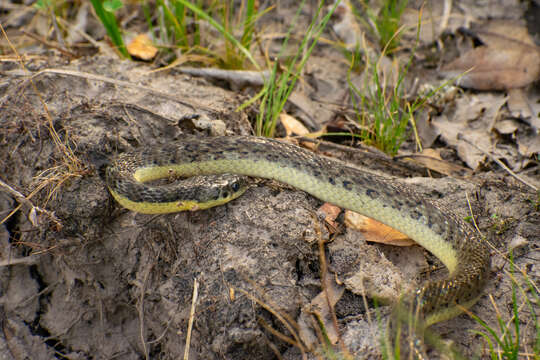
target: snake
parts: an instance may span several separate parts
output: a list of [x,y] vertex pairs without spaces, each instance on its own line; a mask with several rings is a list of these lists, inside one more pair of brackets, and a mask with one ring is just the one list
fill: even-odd
[[[440,260],[448,270],[447,276],[437,280],[429,280],[407,295],[407,301],[414,305],[422,316],[425,327],[455,317],[474,304],[478,300],[487,281],[490,269],[490,252],[486,240],[479,236],[470,224],[443,205],[428,200],[409,185],[317,154],[301,147],[274,139],[251,136],[217,136],[213,137],[191,137],[179,142],[149,147],[117,155],[106,169],[106,184],[114,199],[125,208],[142,213],[155,214],[204,209],[223,204],[241,195],[248,186],[243,176],[272,179],[304,191],[321,200],[372,218],[405,234]],[[172,177],[193,177],[192,182],[164,185],[154,185],[152,181]],[[211,186],[209,179],[200,176],[213,176]]]

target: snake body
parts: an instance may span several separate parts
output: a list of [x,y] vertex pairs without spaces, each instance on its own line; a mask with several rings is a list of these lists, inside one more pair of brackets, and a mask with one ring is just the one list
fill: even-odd
[[119,155],[107,169],[107,184],[115,199],[125,207],[143,213],[169,212],[210,207],[227,201],[243,192],[244,186],[242,178],[232,181],[226,197],[213,192],[209,198],[196,199],[200,191],[195,191],[189,200],[182,200],[176,195],[161,195],[161,187],[148,185],[144,182],[169,176],[173,174],[185,177],[214,174],[236,174],[277,180],[302,190],[319,199],[373,218],[405,234],[434,255],[448,268],[449,274],[445,279],[428,282],[410,294],[411,300],[423,315],[425,326],[451,318],[462,312],[462,307],[470,307],[478,298],[487,280],[490,264],[489,250],[484,240],[477,236],[470,225],[450,211],[424,199],[409,187],[396,181],[372,174],[317,155],[299,147],[272,139],[244,136],[189,139],[181,142]]

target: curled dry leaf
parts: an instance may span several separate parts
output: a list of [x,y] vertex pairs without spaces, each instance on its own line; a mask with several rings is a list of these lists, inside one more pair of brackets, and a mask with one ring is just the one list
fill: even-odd
[[397,246],[410,246],[416,243],[415,242],[403,234],[396,230],[377,221],[349,210],[345,211],[345,224],[349,227],[362,232],[367,241]]
[[309,131],[301,122],[294,117],[289,115],[285,113],[280,113],[280,120],[285,129],[287,136],[296,135],[301,135],[299,136],[308,135]]
[[133,39],[127,46],[127,49],[130,55],[146,61],[153,59],[157,53],[158,49],[153,45],[151,39],[145,34],[140,34]]
[[323,213],[325,217],[325,222],[333,229],[338,229],[338,225],[335,221],[341,211],[341,208],[337,206],[327,203],[325,203],[320,207],[318,211]]

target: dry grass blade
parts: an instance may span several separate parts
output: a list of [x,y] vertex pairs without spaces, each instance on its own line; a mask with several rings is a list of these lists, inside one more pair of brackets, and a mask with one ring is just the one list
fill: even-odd
[[199,284],[197,279],[195,277],[193,287],[192,302],[191,306],[187,332],[186,341],[184,352],[184,360],[188,360],[190,347],[191,337],[194,320],[195,312],[196,305],[198,300],[198,290]]

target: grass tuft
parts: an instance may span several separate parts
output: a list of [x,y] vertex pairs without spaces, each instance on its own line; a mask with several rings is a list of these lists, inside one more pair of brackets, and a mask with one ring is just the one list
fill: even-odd
[[305,0],[303,0],[299,6],[286,36],[281,46],[277,61],[271,66],[272,70],[261,91],[253,98],[239,107],[239,111],[260,99],[259,113],[256,120],[255,132],[257,136],[273,137],[275,133],[278,118],[282,111],[300,76],[307,61],[338,4],[336,2],[320,22],[316,22],[324,7],[324,1],[320,2],[318,7],[313,16],[310,24],[294,56],[289,60],[285,66],[281,67],[279,61],[283,55],[299,15],[304,5]]
[[118,26],[114,12],[120,9],[123,5],[120,0],[91,0],[92,5],[99,19],[104,26],[112,42],[123,57],[127,58],[131,58],[124,43],[119,26]]
[[[505,360],[515,360],[526,358],[525,356],[536,359],[540,358],[540,327],[535,310],[535,306],[540,302],[537,289],[526,274],[522,274],[524,283],[527,291],[517,282],[514,260],[512,251],[510,251],[509,258],[510,272],[512,299],[510,320],[506,321],[496,305],[492,297],[491,298],[496,316],[498,329],[471,313],[468,314],[485,329],[485,332],[479,331],[472,331],[473,333],[481,336],[485,341],[489,350],[489,355],[492,360],[502,359]],[[536,338],[533,348],[533,354],[526,354],[523,348],[522,339],[520,312],[522,308],[519,304],[517,295],[519,291],[521,293],[524,304],[529,310],[527,316],[531,316],[536,332]],[[532,300],[527,296],[527,293],[531,294]]]

